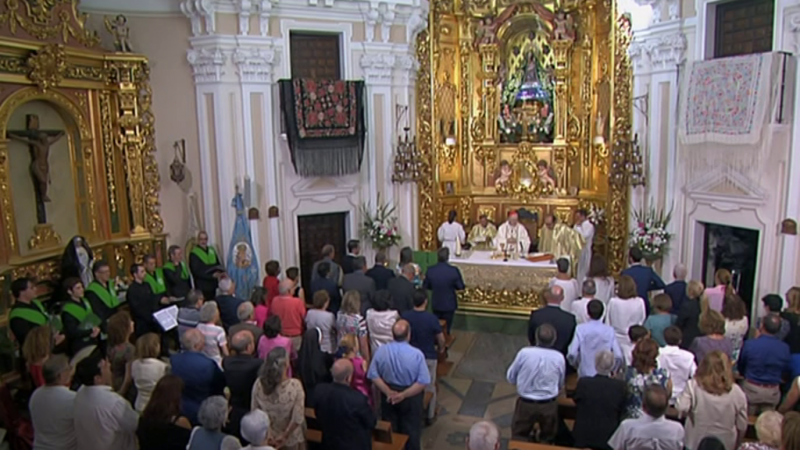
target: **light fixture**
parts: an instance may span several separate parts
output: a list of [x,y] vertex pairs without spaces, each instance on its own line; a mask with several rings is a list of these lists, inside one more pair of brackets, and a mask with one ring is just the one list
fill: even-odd
[[638,135],[634,135],[633,140],[626,140],[620,139],[616,141],[612,151],[611,176],[612,183],[619,185],[629,185],[633,187],[642,186],[646,186],[646,180],[644,162],[645,158],[638,142]]
[[404,136],[399,137],[395,150],[392,181],[396,183],[413,182],[417,182],[421,179],[424,163],[413,139],[409,137],[410,127],[404,127]]

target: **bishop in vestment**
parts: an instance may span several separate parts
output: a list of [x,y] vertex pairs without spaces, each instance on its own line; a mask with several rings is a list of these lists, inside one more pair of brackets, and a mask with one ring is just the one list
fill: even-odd
[[513,210],[508,213],[508,220],[499,227],[496,239],[496,248],[502,251],[515,252],[521,255],[527,255],[531,240],[526,228],[518,222],[518,215],[517,211]]
[[497,229],[493,224],[489,222],[487,216],[484,214],[479,217],[479,223],[472,227],[467,240],[475,250],[492,250],[494,247],[494,240],[497,234]]

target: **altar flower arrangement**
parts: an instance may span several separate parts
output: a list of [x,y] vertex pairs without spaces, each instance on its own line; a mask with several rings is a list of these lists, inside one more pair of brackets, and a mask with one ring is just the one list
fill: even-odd
[[630,234],[630,245],[638,247],[642,252],[646,260],[651,261],[657,260],[663,258],[669,250],[669,246],[672,236],[666,229],[670,221],[672,211],[667,211],[650,207],[648,210],[642,209],[633,212],[633,216],[635,227]]
[[597,204],[591,203],[588,209],[588,220],[596,227],[600,225],[601,223],[605,222],[605,209],[599,207]]
[[397,225],[397,218],[394,214],[396,209],[392,204],[382,203],[379,196],[377,207],[374,214],[370,212],[369,204],[362,205],[362,214],[363,220],[361,225],[360,234],[363,239],[372,242],[373,246],[377,248],[383,249],[398,245],[401,239]]

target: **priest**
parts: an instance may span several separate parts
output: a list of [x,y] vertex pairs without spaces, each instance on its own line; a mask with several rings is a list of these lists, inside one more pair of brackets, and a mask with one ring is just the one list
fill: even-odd
[[482,214],[479,218],[479,223],[472,227],[467,240],[475,250],[492,250],[494,247],[494,239],[497,234],[497,229],[493,224],[489,222],[486,215]]
[[576,277],[577,281],[582,284],[585,277],[588,272],[592,255],[592,246],[595,229],[594,225],[588,220],[588,212],[584,209],[578,209],[575,213],[575,222],[574,229],[581,234],[585,242],[578,263]]
[[197,244],[191,251],[189,264],[191,273],[197,289],[202,290],[205,299],[214,299],[216,295],[218,280],[224,273],[220,260],[214,248],[208,245],[209,240],[208,235],[205,231],[200,231],[197,237]]
[[539,232],[538,252],[552,254],[555,259],[565,257],[569,259],[574,270],[576,264],[580,257],[584,244],[584,240],[581,234],[575,230],[562,223],[558,223],[556,217],[552,214],[548,214],[544,220],[544,226]]
[[511,253],[515,252],[520,255],[527,255],[530,244],[530,238],[526,228],[520,223],[518,213],[515,209],[508,213],[507,221],[499,227],[496,239],[496,249]]
[[466,242],[466,235],[463,226],[456,221],[457,213],[455,210],[451,210],[448,214],[448,218],[446,222],[442,223],[437,232],[437,236],[443,247],[446,247],[450,250],[451,254],[455,254],[459,253],[461,245]]

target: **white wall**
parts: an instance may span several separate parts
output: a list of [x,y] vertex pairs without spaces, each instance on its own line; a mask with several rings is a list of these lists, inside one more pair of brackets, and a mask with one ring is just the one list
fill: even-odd
[[[756,299],[768,293],[776,292],[782,294],[791,286],[800,284],[797,267],[798,243],[796,237],[779,234],[780,222],[787,217],[797,220],[800,211],[800,120],[796,113],[792,123],[773,128],[771,151],[760,176],[739,173],[711,172],[699,180],[687,180],[679,159],[677,114],[681,77],[685,72],[687,61],[706,58],[713,43],[715,0],[694,0],[693,9],[690,2],[681,2],[679,14],[668,14],[669,7],[676,8],[671,0],[635,0],[637,4],[629,8],[634,16],[639,15],[642,28],[635,30],[630,52],[634,66],[634,97],[641,96],[640,104],[646,104],[646,113],[634,113],[634,128],[647,145],[648,186],[634,190],[632,194],[633,207],[653,205],[674,210],[670,231],[676,234],[676,240],[663,264],[665,281],[669,281],[673,265],[680,262],[688,264],[692,278],[700,278],[703,240],[701,222],[707,222],[758,230],[760,234],[755,292]],[[772,50],[796,53],[800,48],[800,4],[789,0],[776,0],[775,29]],[[639,4],[659,11],[662,20],[655,23],[647,10],[643,13]],[[800,96],[791,100],[800,105]]]

